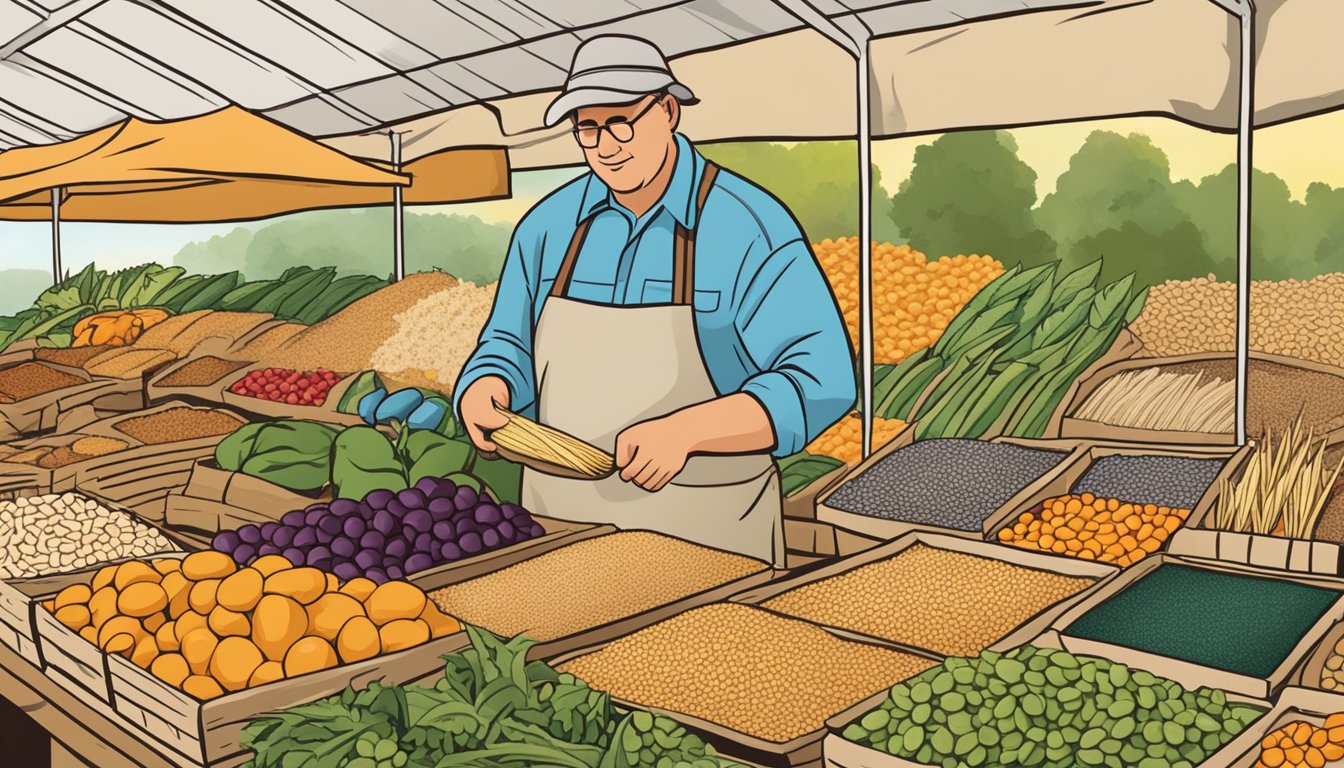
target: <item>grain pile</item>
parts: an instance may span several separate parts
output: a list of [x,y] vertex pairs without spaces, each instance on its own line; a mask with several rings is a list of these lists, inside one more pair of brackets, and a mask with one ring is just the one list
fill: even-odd
[[37,363],[24,363],[0,371],[0,403],[12,403],[57,390],[85,383],[85,380],[71,374]]
[[172,317],[146,330],[137,340],[135,346],[142,349],[162,349],[173,353],[174,357],[184,357],[191,353],[205,339],[216,338],[232,343],[243,337],[262,323],[271,320],[271,315],[259,313],[202,310]]
[[1074,485],[1071,491],[1076,494],[1091,494],[1104,498],[1118,498],[1140,503],[1192,509],[1198,504],[1227,462],[1221,458],[1195,458],[1174,456],[1117,454],[1101,457],[1094,461]]
[[125,557],[141,557],[174,549],[173,545],[155,529],[141,523],[125,512],[109,509],[94,501],[73,493],[40,496],[0,502],[0,578],[30,577],[75,570]]
[[739,555],[724,553],[651,532],[631,531],[610,534],[572,544],[502,570],[438,590],[430,596],[443,612],[506,637],[523,634],[541,642],[563,637],[658,607],[764,570],[766,564]]
[[127,379],[138,378],[148,371],[175,360],[175,355],[168,350],[145,348],[131,348],[123,347],[107,353],[89,361],[85,368],[91,375]]
[[1113,498],[1101,498],[1087,493],[1050,498],[1032,510],[1022,513],[1012,525],[999,531],[997,538],[1000,542],[1021,548],[1128,566],[1159,550],[1171,535],[1185,523],[1191,510],[1146,504],[1136,504]]
[[1026,448],[1006,443],[995,443],[969,439],[930,439],[897,449],[873,465],[868,470],[840,486],[826,501],[827,506],[856,514],[921,525],[967,531],[980,530],[985,520],[1025,487],[1052,469],[1067,457],[1067,453]]
[[931,667],[934,662],[913,655],[841,639],[807,623],[780,617],[746,605],[716,604],[692,610],[618,640],[604,648],[561,665],[559,669],[587,682],[592,688],[610,692],[615,698],[642,706],[683,713],[777,744],[823,729],[826,720],[868,696]]
[[[440,271],[415,274],[354,302],[336,314],[296,334],[264,354],[254,355],[250,344],[240,350],[241,355],[271,366],[301,369],[327,368],[344,371],[358,371],[370,368],[375,354],[383,344],[401,330],[401,325],[396,318],[425,298],[456,286],[458,281]],[[435,345],[460,343],[452,337],[438,337],[433,340]]]
[[1321,688],[1332,691],[1344,690],[1344,636],[1334,642],[1332,653],[1327,658],[1321,670],[1318,683]]
[[[1251,288],[1250,346],[1254,350],[1344,367],[1344,324],[1337,319],[1344,316],[1344,273],[1331,273],[1305,281],[1253,281]],[[1215,281],[1212,276],[1184,281],[1169,281],[1152,288],[1144,309],[1131,328],[1144,342],[1143,355],[1170,356],[1209,351],[1231,351],[1235,349],[1235,283]]]
[[106,346],[86,346],[88,347],[71,348],[39,347],[33,352],[36,360],[74,368],[81,368],[90,360],[108,351],[110,348]]
[[158,387],[184,387],[207,386],[215,383],[225,376],[246,366],[244,362],[232,361],[212,356],[206,356],[186,363],[157,382]]
[[114,429],[148,445],[161,444],[230,434],[245,423],[242,419],[224,411],[183,406],[171,408],[154,413],[122,420],[114,425]]
[[1003,561],[917,544],[889,558],[791,590],[762,604],[763,608],[817,623],[930,650],[941,655],[974,655],[994,643],[1042,610],[1092,585],[1093,580],[1031,569]]
[[[853,464],[862,460],[862,416],[857,413],[850,413],[816,437],[806,448],[809,453],[833,457],[847,464]],[[876,451],[896,438],[907,426],[903,420],[873,417],[872,450]]]
[[372,368],[399,380],[425,383],[416,385],[447,392],[453,387],[462,367],[474,349],[493,304],[496,288],[494,284],[483,286],[461,281],[428,295],[394,317],[399,329],[384,341],[372,355]]
[[[906,245],[894,246],[888,243],[874,243],[872,266],[874,336],[874,359],[881,363],[898,363],[914,352],[933,344],[946,328],[951,319],[973,295],[1003,272],[1002,265],[989,256],[971,255],[945,256],[931,261],[923,254]],[[857,351],[859,322],[859,237],[825,239],[812,247],[841,308],[852,341]]]
[[[1262,436],[1268,428],[1280,434],[1292,427],[1300,412],[1304,424],[1318,435],[1344,427],[1344,377],[1265,361],[1252,359],[1249,363],[1248,382],[1247,430],[1250,435]],[[1162,366],[1164,372],[1183,374],[1202,373],[1205,377],[1233,381],[1235,377],[1235,363],[1230,357],[1217,360]]]

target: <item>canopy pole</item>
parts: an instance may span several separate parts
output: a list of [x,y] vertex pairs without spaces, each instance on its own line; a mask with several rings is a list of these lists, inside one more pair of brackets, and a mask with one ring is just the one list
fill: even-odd
[[872,177],[871,164],[871,117],[870,113],[871,85],[869,66],[870,40],[865,40],[856,59],[858,92],[857,108],[858,174],[860,204],[859,285],[860,301],[860,361],[862,388],[860,395],[862,406],[862,456],[866,458],[872,453],[873,419],[873,367],[874,349],[873,338],[871,192]]
[[[400,282],[405,276],[403,191],[401,185],[397,185],[393,187],[394,198],[393,203],[394,213],[393,228],[394,266],[394,282]],[[391,145],[391,160],[394,172],[401,173],[402,149],[402,143],[401,134],[389,129],[388,134]]]
[[1235,436],[1238,447],[1247,444],[1248,368],[1249,354],[1251,267],[1251,229],[1253,154],[1254,33],[1255,17],[1253,3],[1243,3],[1240,19],[1241,28],[1239,58],[1238,177],[1236,358],[1236,377]]
[[60,238],[60,207],[63,188],[58,187],[51,188],[52,252],[53,286],[62,282],[62,264]]

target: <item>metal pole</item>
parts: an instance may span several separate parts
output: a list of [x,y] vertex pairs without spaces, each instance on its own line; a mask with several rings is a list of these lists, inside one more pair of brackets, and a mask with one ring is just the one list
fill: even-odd
[[[403,194],[401,185],[393,186],[394,199],[394,281],[401,281],[405,276],[403,201]],[[391,145],[391,161],[397,174],[401,171],[402,142],[400,133],[389,130],[388,134]]]
[[60,210],[62,191],[62,187],[55,187],[51,189],[52,229],[52,253],[53,285],[61,283],[62,278],[62,265],[60,239]]
[[858,175],[860,204],[859,285],[860,303],[860,359],[862,386],[862,456],[867,458],[872,452],[873,415],[873,359],[872,270],[871,201],[871,119],[870,112],[871,84],[869,66],[870,41],[864,40],[857,61],[858,101],[857,111]]
[[1236,353],[1236,385],[1235,434],[1238,447],[1247,443],[1246,422],[1248,395],[1248,376],[1251,270],[1250,262],[1253,158],[1252,145],[1253,138],[1254,45],[1254,30],[1255,18],[1253,5],[1245,3],[1241,15],[1238,138],[1238,193]]

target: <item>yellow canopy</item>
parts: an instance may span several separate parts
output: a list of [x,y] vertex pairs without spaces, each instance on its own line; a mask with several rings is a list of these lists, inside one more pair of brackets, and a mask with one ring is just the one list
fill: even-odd
[[358,160],[238,107],[234,106],[194,118],[164,122],[147,122],[133,118],[60,144],[22,148],[0,153],[0,220],[48,220],[51,216],[50,188],[62,188],[62,221],[139,222],[216,222],[255,219],[306,210],[391,204],[393,186],[403,186],[403,201],[409,204],[448,203],[508,196],[509,172],[506,153],[500,148],[467,148],[450,150],[423,157],[394,174],[389,164]]

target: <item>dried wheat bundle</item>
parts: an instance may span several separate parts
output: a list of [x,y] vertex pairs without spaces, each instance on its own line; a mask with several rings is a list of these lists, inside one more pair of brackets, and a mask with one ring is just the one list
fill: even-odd
[[563,468],[575,474],[596,479],[608,475],[613,471],[614,457],[589,444],[570,435],[501,408],[496,409],[509,418],[508,423],[492,432],[490,437],[501,449],[546,465]]
[[1157,367],[1138,371],[1124,372],[1107,380],[1097,387],[1074,414],[1074,418],[1117,426],[1151,430],[1211,433],[1227,433],[1233,431],[1235,419],[1235,382],[1213,378],[1205,379],[1203,373],[1183,374],[1164,372]]

